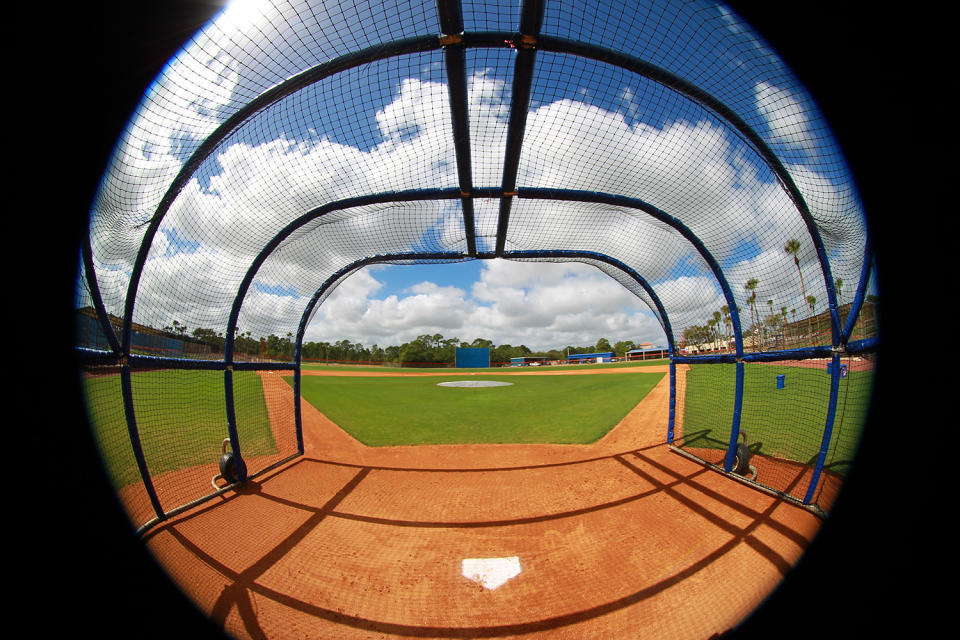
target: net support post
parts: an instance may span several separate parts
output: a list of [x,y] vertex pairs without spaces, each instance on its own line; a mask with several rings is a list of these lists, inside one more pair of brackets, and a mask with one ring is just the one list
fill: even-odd
[[803,500],[804,504],[811,504],[822,472],[832,435],[832,430],[834,425],[841,372],[839,352],[834,352],[831,361],[831,382],[826,420],[822,439],[815,466],[808,489]]
[[672,355],[671,357],[669,367],[670,393],[669,394],[669,408],[668,429],[667,440],[668,444],[673,444],[675,436],[676,397],[676,364]]
[[166,517],[160,503],[148,469],[143,451],[135,416],[132,389],[132,381],[129,363],[121,362],[121,388],[128,432],[136,463],[152,506],[158,518],[162,520]]
[[233,382],[233,370],[232,366],[228,366],[224,372],[224,385],[225,389],[228,432],[231,446],[231,451],[234,457],[234,462],[236,466],[237,478],[239,482],[244,482],[247,478],[247,470],[241,454],[236,420],[234,391]]
[[739,436],[742,411],[742,405],[744,385],[744,362],[738,358],[736,365],[736,380],[734,404],[734,408],[731,429],[731,434],[728,449],[724,461],[724,471],[729,473],[732,469]]
[[301,348],[302,342],[302,336],[298,336],[295,348],[295,360],[293,393],[295,431],[298,454],[304,455],[304,446],[302,426],[302,416],[300,399],[301,397],[301,380],[302,352]]

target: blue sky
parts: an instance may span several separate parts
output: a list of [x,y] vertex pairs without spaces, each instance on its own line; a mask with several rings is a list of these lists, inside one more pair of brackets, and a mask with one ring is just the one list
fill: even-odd
[[[292,219],[333,200],[400,189],[456,186],[442,51],[365,64],[313,85],[257,114],[207,159],[166,215],[141,282],[140,321],[167,324],[174,318],[193,326],[218,326],[230,305],[229,283],[238,282],[258,250]],[[756,152],[711,112],[648,79],[581,58],[541,52],[537,59],[519,186],[559,186],[616,193],[644,200],[680,218],[708,243],[740,297],[746,278],[761,276],[761,298],[796,307],[800,296],[793,263],[782,253],[784,239],[801,233],[806,284],[822,300],[826,299],[814,252],[794,208]],[[444,265],[370,267],[350,277],[324,302],[306,338],[396,345],[424,332],[545,348],[592,344],[599,338],[665,343],[662,330],[644,303],[592,266],[471,261]],[[199,142],[229,114],[262,91],[314,65],[382,40],[436,33],[433,0],[387,8],[385,15],[326,14],[327,5],[311,16],[285,15],[296,27],[237,11],[192,41],[155,84],[117,152],[127,162],[106,178],[102,211],[121,210],[134,200],[144,216]],[[543,32],[608,46],[615,41],[630,54],[692,78],[720,100],[731,105],[770,143],[796,174],[800,187],[825,198],[824,225],[848,225],[848,212],[828,208],[836,191],[838,202],[846,198],[845,169],[806,96],[762,43],[714,6],[654,3],[625,12],[618,2],[548,2]],[[241,326],[284,334],[299,318],[304,303],[330,274],[362,257],[357,253],[372,235],[382,252],[460,250],[464,233],[447,206],[345,215],[311,233],[329,235],[272,257],[257,275]],[[658,225],[595,209],[531,204],[517,203],[508,240],[532,248],[605,249],[634,268],[658,290],[676,330],[703,321],[722,304],[719,288],[689,247]],[[498,186],[501,177],[514,50],[475,49],[467,52],[474,186]],[[133,245],[116,226],[102,225],[108,231],[94,242],[104,291],[123,291],[124,247]],[[464,15],[466,29],[515,30],[518,1]],[[849,293],[860,269],[856,232],[830,249]],[[478,213],[478,233],[489,239],[496,224],[495,207]],[[701,20],[710,27],[690,34],[681,28]],[[243,14],[254,22],[232,25],[226,19]],[[557,230],[566,225],[580,235],[572,240]],[[298,29],[312,32],[307,48]],[[371,24],[391,31],[374,33]]]

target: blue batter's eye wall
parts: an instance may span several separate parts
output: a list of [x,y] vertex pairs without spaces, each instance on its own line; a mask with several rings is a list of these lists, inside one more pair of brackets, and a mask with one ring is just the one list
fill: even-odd
[[490,366],[490,352],[489,348],[481,347],[483,348],[457,348],[455,355],[456,368],[482,368]]
[[568,359],[569,362],[611,362],[615,356],[614,352],[602,352],[598,353],[578,354],[569,354]]

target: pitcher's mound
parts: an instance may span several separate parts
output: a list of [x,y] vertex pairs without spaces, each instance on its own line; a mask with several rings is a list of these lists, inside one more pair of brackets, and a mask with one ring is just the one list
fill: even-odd
[[508,382],[481,380],[462,380],[460,381],[442,382],[437,384],[437,386],[448,387],[485,387],[508,386],[512,385],[514,383]]

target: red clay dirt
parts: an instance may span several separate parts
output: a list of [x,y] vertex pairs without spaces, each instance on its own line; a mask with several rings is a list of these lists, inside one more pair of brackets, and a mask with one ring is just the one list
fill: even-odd
[[[671,451],[665,443],[670,380],[667,375],[607,436],[592,445],[450,445],[371,448],[358,443],[308,403],[301,401],[306,454],[149,530],[143,537],[148,547],[183,591],[231,635],[240,638],[707,638],[730,629],[752,612],[782,580],[819,529],[820,519],[805,510],[726,477]],[[463,559],[518,557],[521,573],[492,591],[460,574]],[[293,390],[276,373],[262,376],[272,422],[288,425]],[[624,370],[583,369],[579,374]]]

